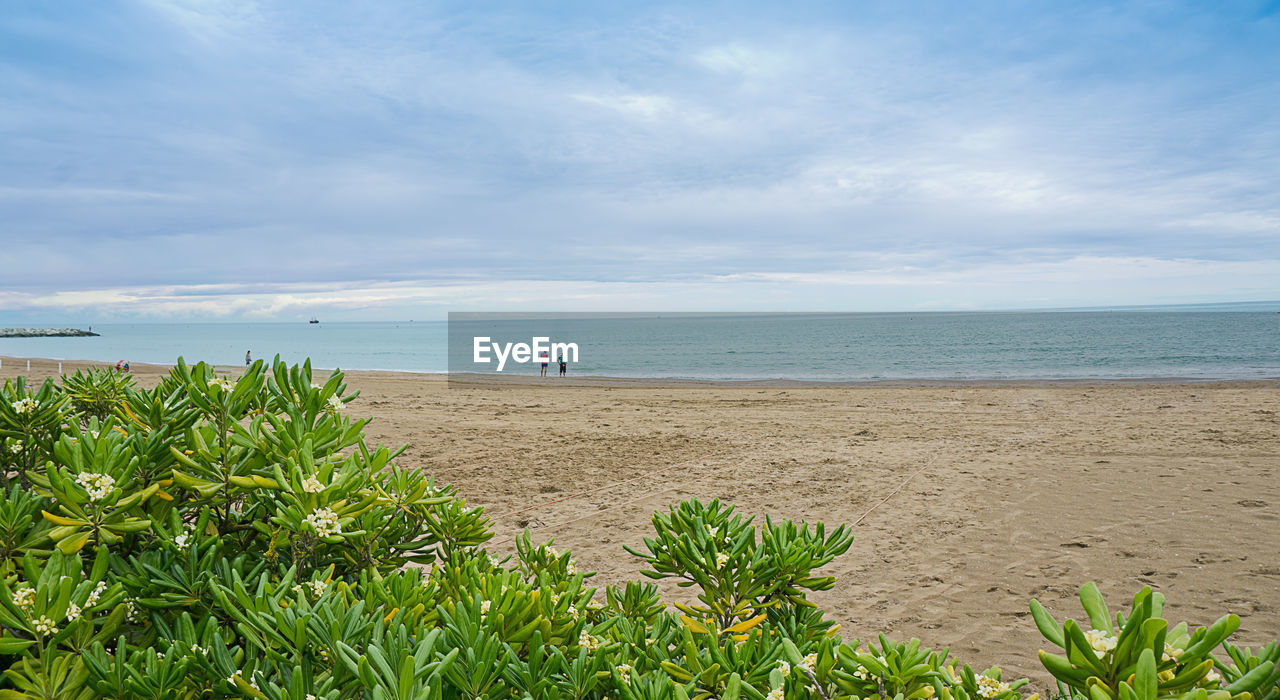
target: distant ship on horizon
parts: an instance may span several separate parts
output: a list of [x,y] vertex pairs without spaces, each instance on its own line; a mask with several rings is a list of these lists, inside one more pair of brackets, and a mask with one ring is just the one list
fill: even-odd
[[312,316],[308,322],[310,324],[318,324],[319,322],[317,318],[318,317]]

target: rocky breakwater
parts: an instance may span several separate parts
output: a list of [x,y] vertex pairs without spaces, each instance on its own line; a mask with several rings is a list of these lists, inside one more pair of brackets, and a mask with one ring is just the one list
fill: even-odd
[[99,334],[89,331],[70,328],[0,328],[0,338],[31,337],[79,337],[98,336]]

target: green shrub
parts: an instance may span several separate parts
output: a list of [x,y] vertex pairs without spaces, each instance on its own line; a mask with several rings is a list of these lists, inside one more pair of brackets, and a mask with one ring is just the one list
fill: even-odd
[[1031,612],[1042,635],[1066,652],[1063,656],[1040,651],[1039,656],[1046,669],[1077,697],[1092,700],[1152,700],[1174,698],[1209,700],[1248,700],[1274,667],[1274,661],[1262,661],[1245,674],[1237,672],[1235,681],[1223,678],[1215,669],[1216,661],[1211,652],[1222,644],[1240,625],[1240,618],[1228,613],[1210,626],[1191,631],[1185,622],[1172,627],[1162,616],[1164,597],[1147,587],[1136,593],[1129,612],[1112,616],[1096,586],[1090,582],[1080,589],[1079,599],[1089,620],[1089,631],[1070,618],[1059,625],[1036,600],[1031,600]]
[[74,410],[82,414],[84,419],[95,418],[102,420],[113,414],[128,395],[128,390],[134,386],[134,375],[104,368],[90,368],[86,370],[78,370],[72,375],[61,375],[62,388]]

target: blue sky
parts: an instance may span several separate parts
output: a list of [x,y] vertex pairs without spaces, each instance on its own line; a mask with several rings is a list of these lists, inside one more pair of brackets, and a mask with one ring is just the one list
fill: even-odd
[[211,2],[13,2],[0,14],[0,321],[13,323],[324,318],[328,320],[439,318],[448,310],[885,310],[1052,307],[1280,299],[1280,3],[651,3]]

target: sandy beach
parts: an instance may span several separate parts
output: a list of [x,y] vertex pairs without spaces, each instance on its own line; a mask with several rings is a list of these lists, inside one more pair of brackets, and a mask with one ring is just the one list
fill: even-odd
[[[1280,460],[1280,382],[993,383],[910,385],[728,385],[620,380],[453,381],[430,375],[349,371],[348,385],[363,392],[349,412],[371,417],[370,440],[410,446],[399,461],[437,475],[494,517],[496,552],[511,552],[510,538],[524,529],[573,550],[596,586],[638,577],[639,566],[622,545],[640,546],[653,511],[683,498],[724,498],[745,513],[855,525],[852,549],[823,570],[840,578],[834,590],[813,596],[849,637],[916,636],[983,668],[994,663],[1043,687],[1047,677],[1034,655],[1044,645],[1027,612],[1027,600],[1036,596],[1058,617],[1083,617],[1074,594],[1084,581],[1095,580],[1115,610],[1143,584],[1166,594],[1170,618],[1204,625],[1229,610],[1244,618],[1238,640],[1255,644],[1280,637],[1280,500],[1275,487]],[[24,361],[5,357],[0,379],[27,373]],[[134,365],[140,383],[150,384],[165,368]],[[30,377],[51,376],[57,363],[33,360]],[[689,594],[668,585],[672,597]]]

